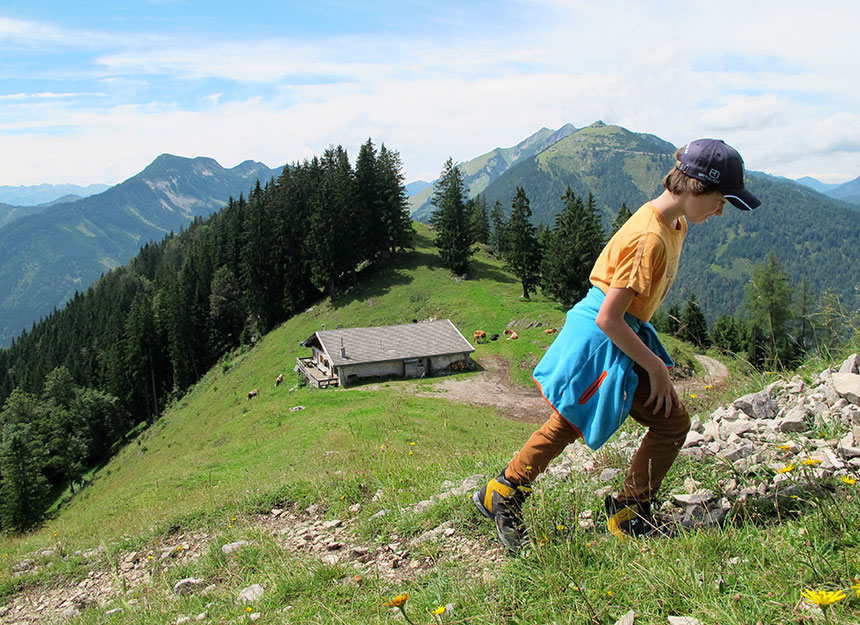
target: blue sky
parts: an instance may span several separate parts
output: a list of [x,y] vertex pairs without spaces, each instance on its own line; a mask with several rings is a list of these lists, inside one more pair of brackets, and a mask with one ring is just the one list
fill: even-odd
[[343,144],[353,156],[368,136],[402,153],[407,180],[435,178],[448,156],[464,161],[497,147],[513,145],[542,127],[584,126],[598,120],[657,135],[678,145],[698,136],[721,137],[741,151],[749,168],[794,178],[809,174],[826,182],[844,182],[860,175],[860,90],[857,79],[859,4],[851,2],[735,2],[703,3],[548,0],[354,2],[350,0],[238,3],[173,0],[61,3],[17,0],[0,5],[0,185],[51,183],[116,183],[140,171],[160,153],[212,157],[228,168],[250,158],[274,166],[314,156],[331,144]]

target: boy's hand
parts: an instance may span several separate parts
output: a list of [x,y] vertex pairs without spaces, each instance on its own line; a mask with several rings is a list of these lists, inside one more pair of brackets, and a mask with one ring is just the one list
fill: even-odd
[[648,399],[644,402],[644,406],[649,407],[653,402],[652,414],[658,415],[662,409],[664,418],[668,418],[671,413],[673,406],[678,405],[680,402],[670,379],[667,368],[664,366],[653,371],[649,371],[650,393]]

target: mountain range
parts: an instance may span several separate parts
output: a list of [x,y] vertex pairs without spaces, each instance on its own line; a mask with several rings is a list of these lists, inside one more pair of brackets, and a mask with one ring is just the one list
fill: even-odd
[[[856,268],[860,263],[858,206],[847,201],[858,181],[836,186],[824,195],[801,183],[755,171],[747,171],[747,186],[763,200],[762,208],[750,213],[727,209],[722,217],[690,229],[679,274],[666,304],[678,303],[693,293],[710,321],[721,313],[733,314],[742,303],[751,267],[764,260],[772,249],[796,285],[805,277],[813,294],[829,290],[839,295],[845,305],[854,306],[858,299]],[[568,185],[580,198],[592,193],[607,230],[623,201],[632,211],[661,192],[661,177],[673,167],[675,146],[655,136],[597,122],[582,129],[566,126],[555,133],[545,128],[514,148],[495,150],[460,165],[470,197],[482,192],[491,208],[497,200],[509,211],[517,186],[525,188],[535,222],[551,226],[563,207],[561,197]],[[429,189],[410,198],[414,218],[426,222],[432,213]],[[835,192],[843,197],[842,201],[830,196]]]
[[112,185],[102,184],[92,184],[84,186],[69,184],[61,184],[55,185],[43,183],[38,185],[22,185],[18,186],[4,185],[0,186],[0,203],[18,206],[27,206],[48,205],[64,198],[68,201],[84,198],[108,190]]
[[[248,160],[231,169],[222,168],[214,159],[201,157],[192,159],[163,154],[137,175],[101,193],[74,201],[40,208],[18,209],[25,214],[0,226],[0,345],[6,345],[25,328],[69,300],[76,291],[83,291],[105,271],[124,264],[138,252],[142,245],[185,227],[196,217],[208,215],[224,206],[230,198],[248,193],[258,180],[264,182],[279,175],[282,168],[272,169],[261,163]],[[8,214],[13,207],[0,207],[0,215]]]

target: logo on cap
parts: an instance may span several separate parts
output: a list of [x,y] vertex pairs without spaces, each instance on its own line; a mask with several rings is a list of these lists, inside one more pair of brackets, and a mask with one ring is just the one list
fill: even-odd
[[715,179],[713,180],[718,181],[720,177],[720,171],[715,169],[711,169],[709,173],[710,178]]

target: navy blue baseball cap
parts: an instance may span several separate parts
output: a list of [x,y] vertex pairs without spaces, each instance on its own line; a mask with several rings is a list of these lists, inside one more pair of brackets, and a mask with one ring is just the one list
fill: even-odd
[[739,153],[723,141],[715,139],[700,139],[691,142],[684,147],[680,155],[678,169],[685,175],[698,180],[722,192],[726,199],[739,209],[748,211],[756,208],[761,204],[760,200],[744,187],[744,163]]

